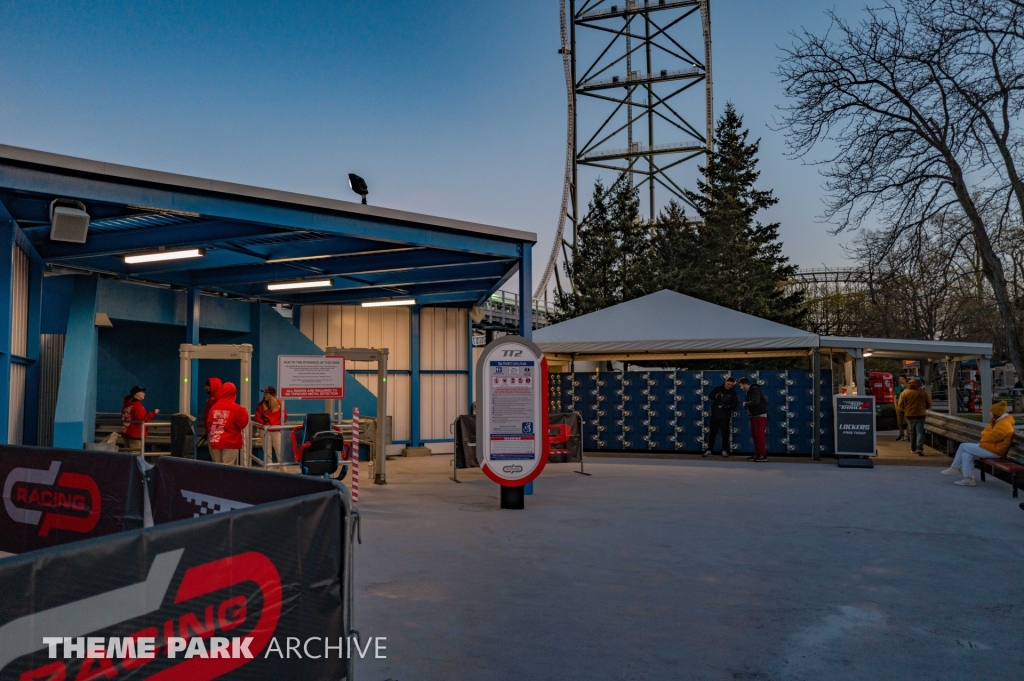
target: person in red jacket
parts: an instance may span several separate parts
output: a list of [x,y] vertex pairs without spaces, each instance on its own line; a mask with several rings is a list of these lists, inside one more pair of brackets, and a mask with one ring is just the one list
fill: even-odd
[[263,434],[262,438],[265,462],[278,461],[282,455],[281,444],[281,430],[268,430],[268,427],[280,426],[287,421],[287,413],[283,402],[277,399],[275,386],[269,385],[263,391],[263,399],[256,407],[254,418],[255,422],[263,427]]
[[244,449],[244,431],[249,423],[249,415],[246,409],[236,402],[237,389],[233,383],[228,382],[223,384],[217,394],[217,399],[210,411],[210,425],[208,436],[211,458],[214,462],[232,465],[237,463],[239,450]]
[[208,397],[204,407],[203,423],[208,437],[210,429],[210,410],[217,400],[218,393],[222,385],[221,379],[214,377],[210,377],[206,382],[205,387]]
[[123,399],[121,435],[129,451],[142,451],[142,445],[143,423],[149,422],[159,413],[159,409],[147,412],[142,403],[145,397],[146,387],[133,386],[127,395]]

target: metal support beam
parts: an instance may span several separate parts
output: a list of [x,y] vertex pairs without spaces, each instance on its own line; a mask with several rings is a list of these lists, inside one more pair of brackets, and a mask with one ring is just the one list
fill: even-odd
[[814,412],[814,429],[812,441],[812,459],[817,460],[821,458],[821,359],[819,350],[812,353],[812,369]]
[[533,320],[532,305],[533,280],[532,273],[532,244],[520,244],[519,290],[520,312],[520,336],[532,341]]
[[98,349],[98,337],[95,321],[98,281],[97,276],[78,276],[75,281],[72,294],[54,423],[53,447],[82,449],[85,442],[93,442],[95,437]]
[[38,253],[29,245],[26,249],[30,261],[29,282],[28,330],[27,340],[27,358],[32,362],[28,365],[26,380],[23,443],[29,445],[38,445],[39,394],[40,390],[41,362],[42,300],[44,263]]
[[8,443],[10,407],[11,364],[12,318],[12,298],[13,256],[15,245],[16,222],[4,208],[0,208],[0,270],[0,443]]
[[957,397],[957,392],[959,381],[959,361],[948,357],[946,360],[947,384],[948,414],[952,416],[956,416],[958,412]]
[[467,319],[467,368],[468,372],[467,389],[467,397],[466,414],[471,414],[474,399],[473,388],[475,380],[473,338],[473,322],[469,315],[469,310],[466,311]]
[[[186,344],[200,345],[200,291],[198,287],[188,287],[187,292],[186,317]],[[190,404],[198,406],[200,398],[200,388],[196,380],[199,375],[199,360],[194,358],[191,362],[190,399]]]
[[421,403],[420,358],[420,309],[417,305],[410,310],[410,358],[411,362],[410,413],[410,447],[418,447],[423,445],[420,435],[420,407]]

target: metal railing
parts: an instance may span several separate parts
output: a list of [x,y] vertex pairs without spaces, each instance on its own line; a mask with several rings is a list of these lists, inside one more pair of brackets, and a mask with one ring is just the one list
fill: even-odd
[[[502,327],[518,329],[519,321],[520,300],[518,294],[502,291],[493,294],[482,304],[478,306],[485,316],[478,325]],[[532,311],[533,325],[535,329],[550,325],[556,311],[556,307],[553,303],[533,297],[532,302]]]

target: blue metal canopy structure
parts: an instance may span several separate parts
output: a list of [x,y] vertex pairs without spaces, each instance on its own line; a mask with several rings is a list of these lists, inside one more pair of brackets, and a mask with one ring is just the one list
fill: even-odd
[[[413,317],[418,319],[419,307],[470,307],[486,299],[518,271],[520,299],[531,299],[531,251],[536,234],[324,198],[99,162],[0,144],[0,252],[10,253],[0,258],[0,405],[0,442],[36,443],[41,387],[47,379],[41,375],[42,337],[47,334],[65,334],[53,436],[70,446],[91,442],[97,395],[98,310],[99,280],[113,279],[169,289],[163,302],[173,308],[176,292],[186,292],[185,343],[200,343],[200,309],[210,309],[211,296],[250,303],[252,315],[246,327],[256,335],[263,326],[259,303],[302,304],[356,304],[373,301],[414,300]],[[90,219],[85,243],[52,240],[51,209],[56,205],[83,207]],[[45,274],[79,274],[63,308],[43,299]],[[129,264],[127,256],[201,248],[202,257]],[[271,285],[311,280],[328,283],[317,288],[274,290]],[[531,306],[520,306],[520,333],[532,336]],[[413,371],[413,413],[418,413],[418,371]],[[413,356],[418,353],[418,325],[412,324]],[[61,318],[59,331],[43,331],[55,316]],[[136,293],[141,311],[153,298]],[[414,420],[411,443],[420,444]],[[193,403],[198,403],[197,387],[193,385]]]
[[[358,303],[369,300],[414,297],[419,305],[471,306],[491,293],[527,262],[535,234],[342,201],[117,165],[0,145],[0,201],[47,265],[184,288],[273,303]],[[91,218],[86,244],[50,241],[50,204],[58,198],[82,202]],[[205,257],[140,264],[125,264],[125,255],[183,248],[205,248]],[[332,286],[315,290],[268,291],[269,283],[331,278]]]

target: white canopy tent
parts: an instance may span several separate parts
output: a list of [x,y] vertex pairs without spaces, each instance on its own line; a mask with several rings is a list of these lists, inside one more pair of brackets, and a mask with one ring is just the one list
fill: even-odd
[[818,335],[723,307],[668,290],[658,292],[535,331],[534,340],[547,356],[565,356],[575,360],[597,360],[728,358],[808,355],[819,346]]
[[[533,340],[545,354],[552,368],[582,361],[611,361],[733,359],[805,356],[809,358],[815,377],[815,392],[820,392],[820,356],[826,352],[832,357],[839,351],[845,361],[848,388],[859,393],[864,385],[864,357],[873,356],[900,359],[943,359],[950,367],[965,359],[979,359],[984,409],[991,403],[991,375],[988,368],[992,352],[992,344],[846,337],[825,337],[720,306],[668,290],[658,292],[534,331]],[[815,413],[815,438],[820,431],[819,414]],[[950,413],[955,415],[956,401],[950,400]],[[953,372],[947,371],[953,387]],[[855,371],[857,378],[854,386],[852,375]]]

